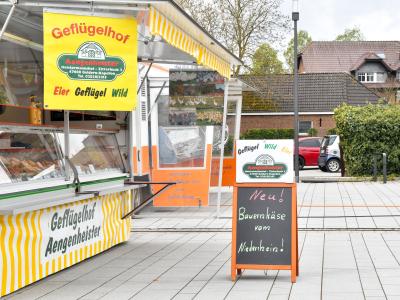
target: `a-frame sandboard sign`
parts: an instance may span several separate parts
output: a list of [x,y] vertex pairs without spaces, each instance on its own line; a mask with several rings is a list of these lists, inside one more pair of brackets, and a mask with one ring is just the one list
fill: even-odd
[[[279,174],[293,173],[293,156],[292,151],[288,151],[294,141],[280,140],[272,141],[237,141],[236,151],[237,161],[236,178],[238,182],[234,186],[232,221],[232,245],[231,274],[232,280],[236,280],[237,275],[241,275],[243,269],[268,270],[291,270],[291,281],[295,282],[299,273],[298,260],[298,235],[297,212],[297,190],[296,183],[290,182],[290,176],[288,182],[267,182],[277,178]],[[285,158],[279,151],[288,152]],[[290,157],[292,163],[288,162]]]

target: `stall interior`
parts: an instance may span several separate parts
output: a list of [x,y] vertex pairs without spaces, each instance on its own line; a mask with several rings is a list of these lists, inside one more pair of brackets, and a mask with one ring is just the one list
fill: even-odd
[[[105,178],[123,177],[127,175],[125,117],[126,113],[118,113],[110,111],[79,111],[69,112],[70,131],[67,137],[64,128],[65,123],[63,111],[51,111],[43,110],[43,85],[44,81],[43,64],[43,45],[42,8],[16,7],[4,33],[0,41],[0,185],[0,196],[9,192],[33,189],[47,181],[48,185],[64,184],[74,177],[73,168],[77,171],[80,181],[95,180]],[[10,11],[9,6],[0,6],[0,24],[4,24]],[[66,166],[65,155],[69,154],[69,162],[74,168]],[[68,151],[66,151],[66,140],[68,140]],[[6,186],[13,186],[11,190]]]

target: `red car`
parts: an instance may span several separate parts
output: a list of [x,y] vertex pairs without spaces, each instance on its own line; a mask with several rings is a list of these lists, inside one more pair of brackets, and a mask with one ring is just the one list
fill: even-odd
[[318,162],[320,151],[320,147],[322,139],[319,137],[306,137],[304,138],[300,138],[299,141],[299,169],[303,169],[305,165],[306,166],[318,166]]

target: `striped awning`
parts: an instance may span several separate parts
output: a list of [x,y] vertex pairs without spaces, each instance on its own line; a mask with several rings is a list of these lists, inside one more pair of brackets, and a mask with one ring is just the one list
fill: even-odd
[[217,55],[176,26],[158,11],[153,7],[150,8],[149,22],[149,26],[151,34],[160,36],[169,44],[193,56],[197,61],[197,63],[206,67],[213,69],[226,78],[230,78],[231,70],[230,63]]

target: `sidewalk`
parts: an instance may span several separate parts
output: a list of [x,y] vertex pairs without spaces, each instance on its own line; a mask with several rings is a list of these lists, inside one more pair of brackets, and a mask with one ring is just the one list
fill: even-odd
[[[373,229],[400,230],[400,183],[390,182],[386,184],[369,182],[344,182],[342,183],[304,183],[298,185],[298,204],[299,230],[307,229],[312,230],[328,229],[333,230],[337,229],[368,230]],[[160,208],[148,207],[139,215],[133,227],[134,230],[187,229],[220,229],[231,230],[231,193],[224,193],[222,197],[220,218],[216,219],[216,193],[211,193],[211,205],[206,208]]]
[[[300,231],[299,235],[300,275],[296,284],[291,284],[289,271],[254,271],[246,270],[241,278],[235,282],[230,281],[231,204],[230,193],[223,194],[220,219],[216,219],[216,194],[211,195],[211,206],[207,208],[194,208],[164,209],[149,207],[143,210],[133,224],[133,232],[129,241],[106,252],[10,295],[4,299],[168,299],[275,299],[400,299],[400,216],[400,185],[395,183],[385,185],[374,183],[329,183],[325,184],[300,184],[298,196]],[[339,218],[324,219],[320,216],[343,216]]]

